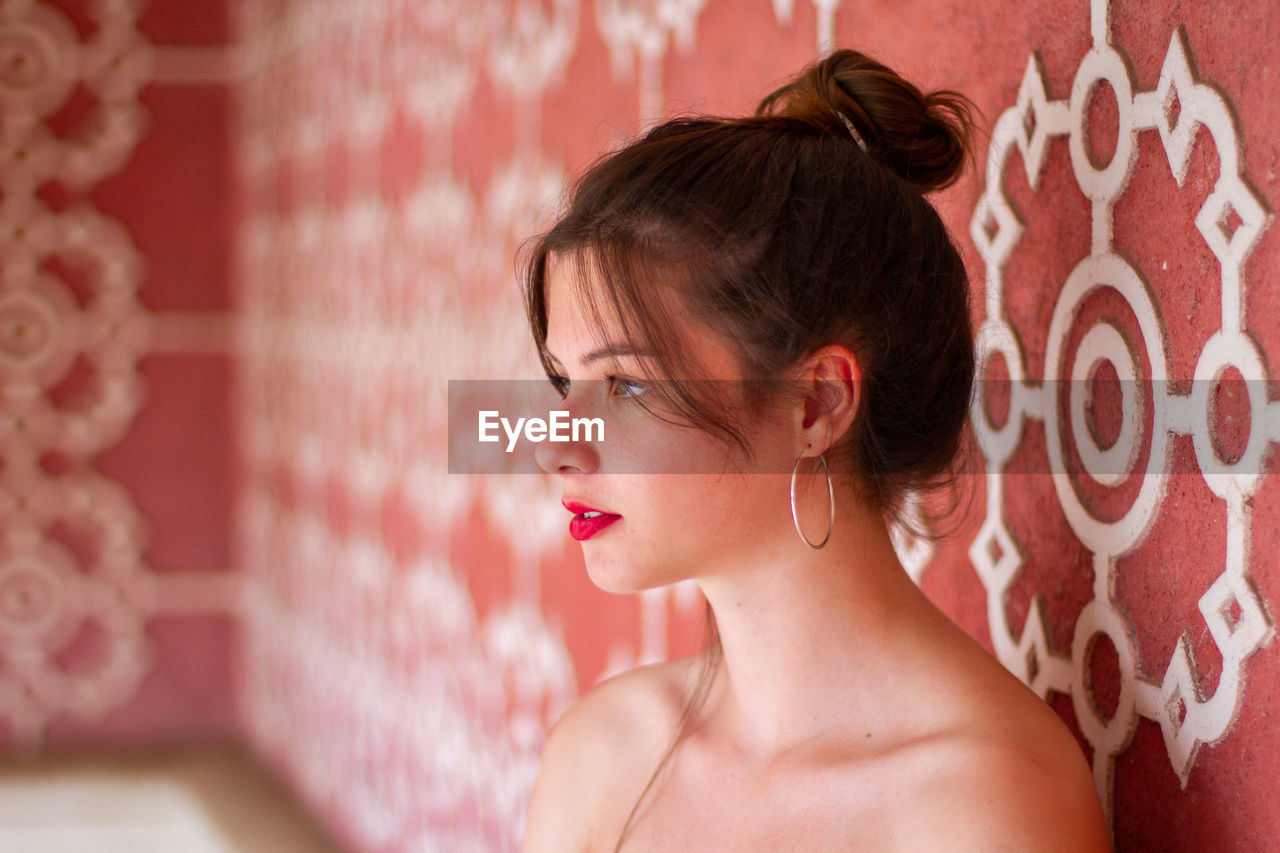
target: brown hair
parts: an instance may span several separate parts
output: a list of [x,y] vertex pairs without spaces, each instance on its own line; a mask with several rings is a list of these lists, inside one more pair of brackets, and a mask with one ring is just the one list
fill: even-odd
[[[524,267],[526,309],[539,355],[553,383],[562,383],[547,352],[546,265],[549,254],[577,258],[596,275],[579,275],[577,288],[598,321],[604,301],[634,346],[652,352],[664,377],[652,394],[689,423],[718,435],[750,456],[739,422],[723,406],[678,377],[697,378],[684,345],[688,317],[709,328],[733,348],[743,375],[766,383],[746,383],[746,412],[753,413],[778,400],[772,384],[823,344],[841,343],[854,352],[862,372],[861,403],[849,430],[827,449],[831,470],[852,474],[860,497],[918,535],[936,538],[905,519],[906,497],[956,480],[972,393],[975,358],[966,268],[943,223],[923,194],[955,183],[971,153],[972,102],[953,90],[925,94],[890,68],[854,50],[839,50],[821,59],[763,99],[752,117],[680,117],[664,122],[633,143],[600,159],[575,183],[560,221],[533,242]],[[700,709],[721,656],[714,616],[708,603],[704,666],[669,748],[633,808],[616,845],[620,847],[640,803]],[[584,284],[589,277],[605,285],[597,290]]]

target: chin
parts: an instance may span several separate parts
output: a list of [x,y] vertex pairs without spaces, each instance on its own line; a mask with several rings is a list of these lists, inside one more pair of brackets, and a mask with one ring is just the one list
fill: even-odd
[[588,565],[588,576],[594,586],[604,592],[615,594],[634,594],[657,585],[644,583],[639,579],[616,573],[603,571],[593,571]]
[[594,558],[584,548],[584,560],[588,577],[595,586],[605,592],[615,594],[633,594],[667,585],[679,579],[668,578],[634,563],[619,563]]

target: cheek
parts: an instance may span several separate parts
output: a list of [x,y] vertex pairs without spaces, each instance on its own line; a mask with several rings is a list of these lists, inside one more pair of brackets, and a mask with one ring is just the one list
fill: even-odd
[[655,478],[661,481],[647,502],[653,525],[673,539],[701,541],[726,539],[736,541],[752,538],[777,518],[779,512],[787,512],[789,498],[787,480],[759,475],[737,476],[688,475]]
[[607,468],[613,471],[672,478],[686,482],[697,477],[713,475],[724,469],[728,463],[729,451],[724,444],[695,428],[664,422],[656,415],[635,406],[619,412],[607,422],[608,440],[601,450]]
[[629,489],[626,535],[613,539],[602,538],[599,545],[586,544],[587,572],[595,586],[612,593],[632,593],[677,582],[703,573],[736,567],[790,528],[785,478],[781,481],[764,476],[732,477],[684,475],[635,478]]
[[[637,536],[657,547],[666,539],[677,538],[683,543],[751,537],[754,526],[789,520],[789,468],[780,461],[768,435],[754,444],[759,454],[754,466],[769,473],[734,473],[736,455],[722,443],[699,431],[655,424],[651,419],[640,428],[617,431],[618,440],[610,446],[610,470],[642,473],[640,477],[622,477],[620,483],[631,495]],[[775,473],[786,467],[786,474]]]

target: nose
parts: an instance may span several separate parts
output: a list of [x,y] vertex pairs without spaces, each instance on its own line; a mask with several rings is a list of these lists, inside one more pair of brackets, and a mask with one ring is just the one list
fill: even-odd
[[[543,441],[534,447],[535,462],[542,470],[552,474],[585,474],[595,472],[600,466],[600,451],[592,441],[583,440],[592,437],[588,431],[577,435],[570,428],[568,441]],[[607,389],[605,383],[588,380],[575,381],[568,393],[554,402],[553,407],[556,411],[566,413],[570,424],[576,419],[588,419],[602,415],[607,421],[607,415],[599,410],[602,395]]]
[[583,474],[595,471],[599,463],[599,452],[588,443],[583,441],[553,442],[548,440],[537,445],[534,450],[535,461],[542,470],[552,474]]

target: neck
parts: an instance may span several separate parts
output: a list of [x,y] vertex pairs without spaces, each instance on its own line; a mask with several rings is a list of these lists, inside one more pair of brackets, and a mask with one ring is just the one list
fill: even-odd
[[[800,540],[791,524],[774,532],[768,547],[752,550],[767,557],[699,577],[698,582],[715,614],[724,656],[700,716],[729,737],[737,749],[760,758],[778,754],[789,747],[849,729],[851,720],[869,729],[891,723],[875,686],[902,676],[900,644],[935,622],[938,612],[905,573],[895,553],[887,526],[878,512],[857,506],[838,512],[827,546],[816,551]],[[826,527],[826,518],[817,524],[818,537],[807,533],[816,542]]]

